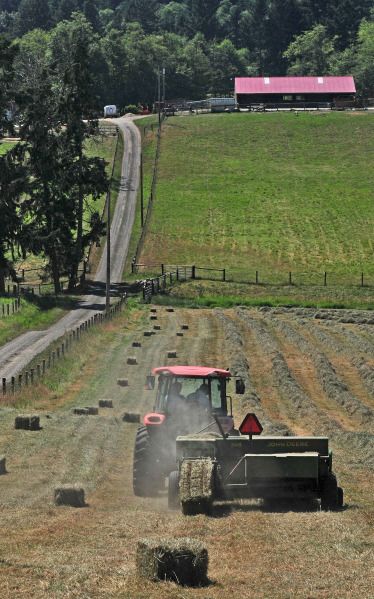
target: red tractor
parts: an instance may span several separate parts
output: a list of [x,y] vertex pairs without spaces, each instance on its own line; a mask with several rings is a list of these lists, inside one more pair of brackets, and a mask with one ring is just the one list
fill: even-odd
[[[153,412],[144,415],[143,425],[138,429],[135,442],[133,469],[133,485],[135,496],[153,496],[165,487],[165,480],[175,468],[176,460],[176,437],[182,435],[215,431],[222,433],[234,433],[231,399],[226,393],[227,384],[232,376],[228,370],[206,367],[188,366],[155,367],[152,376],[147,377],[147,389],[155,389],[155,376],[158,376],[158,387]],[[236,394],[243,394],[245,390],[243,381],[239,379],[236,383]]]

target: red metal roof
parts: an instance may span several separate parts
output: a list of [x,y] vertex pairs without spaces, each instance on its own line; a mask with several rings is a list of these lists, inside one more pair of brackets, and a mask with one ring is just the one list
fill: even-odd
[[357,93],[353,76],[326,76],[314,77],[308,76],[306,77],[247,77],[235,78],[235,94],[276,94],[329,93],[347,93],[352,94]]
[[226,370],[207,367],[193,366],[167,366],[163,367],[153,368],[153,375],[166,374],[170,374],[176,376],[206,377],[215,375],[222,377],[227,378],[231,376],[230,372]]

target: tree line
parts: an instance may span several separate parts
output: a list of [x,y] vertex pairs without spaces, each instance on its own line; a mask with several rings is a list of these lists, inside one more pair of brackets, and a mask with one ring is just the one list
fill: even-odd
[[109,188],[103,159],[86,156],[85,145],[87,138],[97,130],[98,123],[92,107],[93,85],[91,67],[91,44],[92,28],[82,15],[78,14],[71,20],[59,23],[49,34],[40,31],[26,35],[17,44],[0,37],[0,109],[3,131],[11,126],[4,117],[11,101],[15,101],[19,112],[19,142],[0,158],[0,293],[5,291],[5,276],[11,274],[14,278],[13,263],[18,256],[25,258],[27,254],[42,255],[47,259],[47,270],[53,281],[56,293],[61,290],[60,281],[62,275],[68,275],[71,290],[77,285],[79,267],[89,243],[99,240],[104,231],[100,216],[94,209],[87,210],[86,206],[99,198]]
[[295,74],[304,75],[355,74],[360,94],[374,95],[374,0],[84,0],[0,0],[0,30],[13,38],[22,38],[37,28],[49,36],[60,22],[71,19],[75,12],[80,11],[92,28],[92,69],[95,81],[95,102],[98,110],[104,103],[115,103],[122,107],[128,104],[145,103],[150,104],[155,100],[157,90],[155,72],[162,65],[167,70],[167,96],[171,99],[182,98],[199,99],[208,94],[227,94],[232,92],[234,76],[276,75]]

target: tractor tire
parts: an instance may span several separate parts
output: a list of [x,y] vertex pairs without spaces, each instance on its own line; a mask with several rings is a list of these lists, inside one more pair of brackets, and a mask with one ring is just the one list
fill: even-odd
[[171,509],[178,509],[180,505],[179,492],[179,471],[172,471],[169,476],[168,483],[168,507]]
[[337,491],[337,504],[338,508],[343,508],[344,502],[344,493],[342,488],[338,486]]
[[151,437],[146,426],[143,426],[138,429],[135,441],[133,464],[133,488],[135,496],[144,497],[151,497],[156,496],[162,485],[162,481],[157,460],[157,456],[155,449],[152,445]]
[[324,511],[332,511],[336,510],[340,507],[339,505],[340,493],[338,489],[336,477],[331,471],[322,483],[321,496],[321,509]]

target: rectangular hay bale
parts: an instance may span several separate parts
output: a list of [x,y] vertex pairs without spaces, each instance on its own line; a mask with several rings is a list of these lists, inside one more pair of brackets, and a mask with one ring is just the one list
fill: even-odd
[[187,459],[182,462],[180,474],[180,499],[182,503],[189,502],[194,502],[198,503],[203,502],[210,502],[213,498],[213,486],[214,464],[211,459]]
[[0,475],[3,475],[7,473],[6,466],[6,457],[4,456],[0,456]]
[[113,401],[108,399],[103,399],[99,400],[99,408],[113,408]]
[[140,414],[138,413],[131,413],[125,412],[123,415],[122,419],[124,422],[131,423],[140,423]]
[[208,583],[208,552],[206,548],[200,541],[188,537],[177,539],[142,539],[138,541],[137,549],[136,562],[137,571],[140,576],[153,581],[161,580],[162,581],[168,580],[173,581],[180,585],[193,587],[204,586]]
[[81,486],[77,485],[62,485],[54,490],[54,504],[60,506],[64,505],[74,507],[85,507],[85,494],[84,490]]

